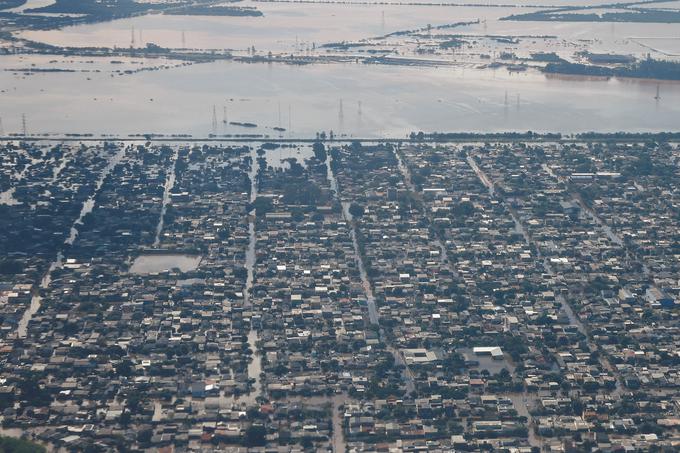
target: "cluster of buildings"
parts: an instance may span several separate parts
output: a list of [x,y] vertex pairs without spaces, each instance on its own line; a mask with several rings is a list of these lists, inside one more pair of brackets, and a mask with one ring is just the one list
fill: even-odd
[[3,429],[20,430],[38,441],[70,450],[130,448],[147,450],[302,451],[599,451],[674,450],[680,445],[678,330],[677,217],[678,144],[548,143],[362,145],[358,143],[330,147],[318,144],[200,145],[103,144],[98,146],[6,144],[0,157],[2,260],[0,264],[0,411]]
[[0,275],[5,276],[0,292],[0,331],[3,337],[11,335],[16,331],[45,273],[61,249],[71,241],[71,227],[75,220],[81,216],[83,203],[88,200],[108,162],[114,158],[115,149],[107,145],[88,147],[65,145],[46,147],[30,144],[5,143],[0,146],[0,253],[2,257],[0,264]]

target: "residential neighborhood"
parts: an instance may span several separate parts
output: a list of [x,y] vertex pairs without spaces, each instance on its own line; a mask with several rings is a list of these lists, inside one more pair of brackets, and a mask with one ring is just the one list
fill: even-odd
[[568,452],[677,451],[680,447],[680,229],[680,147],[677,142],[596,140],[434,142],[425,140],[362,143],[317,140],[304,142],[182,143],[128,142],[6,142],[0,148],[0,434],[26,438],[56,451],[395,452]]

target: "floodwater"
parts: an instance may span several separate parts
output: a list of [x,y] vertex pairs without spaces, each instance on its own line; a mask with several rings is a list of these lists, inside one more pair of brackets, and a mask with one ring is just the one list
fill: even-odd
[[[680,83],[613,79],[547,76],[533,69],[515,74],[503,69],[479,69],[477,56],[454,64],[455,56],[442,59],[439,67],[374,65],[359,63],[332,63],[303,66],[225,61],[203,64],[190,64],[163,59],[30,56],[7,55],[0,58],[0,115],[6,133],[19,133],[22,129],[21,113],[26,113],[28,134],[90,133],[124,136],[131,134],[190,134],[194,136],[256,134],[269,137],[308,138],[323,130],[350,138],[405,137],[412,131],[531,131],[572,133],[596,130],[604,132],[677,130],[680,113]],[[399,31],[420,29],[432,25],[434,34],[462,34],[468,36],[520,36],[516,45],[482,38],[475,51],[494,53],[509,51],[526,56],[534,50],[554,51],[569,59],[584,48],[595,52],[615,52],[680,60],[680,41],[677,24],[520,22],[499,20],[506,15],[532,12],[539,6],[598,4],[597,0],[495,0],[465,5],[455,1],[392,2],[388,4],[264,2],[246,0],[238,5],[256,7],[264,13],[264,17],[226,17],[151,15],[52,30],[22,31],[19,36],[56,45],[142,47],[150,42],[172,48],[234,50],[241,55],[254,46],[257,54],[325,55],[324,43],[368,39]],[[229,113],[229,122],[213,121],[213,111],[224,111]],[[479,20],[473,25],[441,29],[436,26]],[[72,70],[78,72],[26,72],[30,68]],[[388,41],[403,44],[416,38],[393,37]],[[255,123],[255,128],[235,126],[228,122]],[[658,86],[661,98],[655,99]]]
[[[205,137],[209,134],[262,134],[277,138],[280,134],[273,128],[281,121],[287,129],[283,137],[309,137],[322,130],[357,137],[404,137],[412,131],[480,131],[493,132],[510,130],[557,131],[568,133],[595,130],[607,132],[676,130],[680,113],[680,83],[658,83],[648,81],[588,79],[569,77],[549,77],[532,71],[510,74],[505,69],[481,70],[468,67],[413,67],[357,64],[332,64],[301,66],[273,64],[250,64],[222,61],[209,64],[187,66],[164,71],[144,72],[122,77],[111,77],[106,72],[85,75],[78,73],[42,73],[27,77],[0,70],[0,113],[6,133],[21,131],[21,112],[26,113],[28,133],[82,133],[123,135],[145,133],[184,134]],[[213,130],[212,115],[215,104],[220,111],[223,104],[228,107],[230,121],[257,123],[257,128],[244,128],[221,123]],[[12,56],[0,58],[0,68],[13,67]],[[659,85],[661,99],[654,99]]]
[[16,188],[13,187],[5,191],[1,192],[0,193],[0,205],[6,205],[11,206],[16,205],[21,203],[14,197],[14,193],[16,189]]
[[253,47],[260,52],[275,52],[301,50],[325,43],[366,38],[402,30],[424,27],[429,23],[435,26],[483,18],[494,20],[511,14],[535,11],[535,9],[518,7],[504,8],[465,7],[457,6],[424,6],[352,4],[322,4],[264,3],[245,1],[238,6],[254,6],[263,13],[263,17],[236,17],[149,15],[115,21],[102,24],[91,24],[68,27],[58,30],[25,31],[21,36],[33,40],[64,46],[104,46],[130,47],[134,33],[134,47],[143,47],[149,42],[166,47],[175,48],[222,49],[243,50]]
[[5,12],[23,13],[26,10],[36,8],[41,8],[55,3],[55,0],[27,0],[24,4],[12,9],[5,10]]
[[154,253],[152,254],[143,254],[137,257],[130,268],[130,273],[142,275],[147,274],[157,273],[174,269],[178,269],[182,272],[188,272],[196,269],[199,265],[202,257],[197,255],[165,253]]

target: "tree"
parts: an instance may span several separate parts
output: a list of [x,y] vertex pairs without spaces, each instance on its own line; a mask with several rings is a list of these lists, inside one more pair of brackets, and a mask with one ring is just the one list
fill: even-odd
[[153,435],[153,430],[149,429],[143,429],[137,433],[137,441],[143,444],[150,442]]
[[474,207],[472,203],[468,201],[464,201],[454,206],[453,212],[456,217],[467,217],[473,214],[474,210]]
[[46,451],[44,447],[28,441],[26,440],[14,438],[10,437],[0,436],[0,452],[15,453],[42,453]]
[[325,148],[325,146],[320,142],[315,142],[313,145],[313,151],[316,159],[322,162],[325,162],[327,155]]
[[354,217],[359,217],[363,216],[364,212],[365,212],[364,207],[358,204],[353,202],[350,206],[349,209],[349,213]]
[[41,387],[39,377],[34,374],[29,374],[17,383],[17,386],[21,393],[21,397],[30,405],[40,407],[48,406],[51,403],[52,399],[49,391]]
[[254,208],[256,210],[256,214],[260,216],[264,215],[265,213],[270,212],[273,208],[273,204],[271,199],[266,197],[257,197],[254,201],[249,207],[249,211]]
[[10,275],[14,274],[18,274],[23,272],[23,266],[20,261],[11,259],[8,259],[0,261],[0,274]]
[[266,429],[264,425],[260,424],[253,424],[247,428],[245,435],[245,445],[249,447],[260,446],[266,446]]

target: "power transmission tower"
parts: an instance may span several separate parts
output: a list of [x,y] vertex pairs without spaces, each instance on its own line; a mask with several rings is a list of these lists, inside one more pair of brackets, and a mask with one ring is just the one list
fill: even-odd
[[22,134],[25,138],[28,134],[27,133],[27,122],[26,115],[24,114],[22,114]]
[[2,122],[2,118],[0,116],[0,136],[4,136],[4,130]]
[[292,108],[290,104],[289,103],[288,114],[288,128],[289,134],[292,130]]
[[135,33],[134,26],[132,26],[131,29],[131,40],[130,47],[131,49],[135,47]]
[[212,127],[213,131],[216,131],[217,129],[217,120],[216,109],[215,105],[213,105],[212,116]]
[[277,126],[280,128],[282,124],[281,119],[281,104],[279,100],[278,102],[278,121]]

